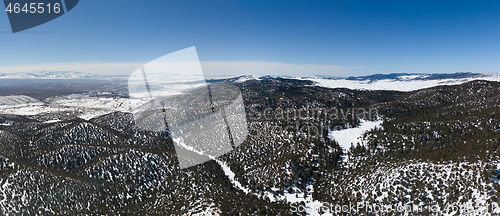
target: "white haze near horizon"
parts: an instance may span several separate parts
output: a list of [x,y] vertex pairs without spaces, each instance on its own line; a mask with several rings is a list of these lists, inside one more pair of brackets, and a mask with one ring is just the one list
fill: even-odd
[[[455,73],[459,71],[435,71],[431,72],[409,71],[389,71],[385,73],[375,72],[371,68],[360,66],[349,66],[322,64],[300,64],[266,61],[209,61],[207,62],[200,62],[204,73],[207,77],[234,77],[244,75],[264,76],[268,75],[275,76],[318,76],[339,77],[362,76],[377,74],[406,73],[429,74],[438,73],[445,74]],[[101,75],[114,75],[127,76],[131,74],[138,68],[144,64],[140,62],[126,63],[100,62],[66,62],[64,63],[50,63],[6,66],[0,67],[0,73],[14,73],[23,72],[27,73],[45,71],[71,71]]]
[[[230,75],[234,76],[247,75],[252,75],[263,76],[267,75],[286,76],[309,76],[316,75],[341,77],[370,75],[365,71],[366,67],[356,66],[349,66],[322,64],[297,64],[280,62],[264,61],[210,61],[208,62],[200,62],[202,66],[204,74],[208,76],[221,75]],[[69,62],[65,63],[53,63],[22,65],[16,65],[0,67],[0,73],[32,72],[43,71],[72,71],[102,75],[129,75],[142,65],[145,64],[140,62],[130,63],[89,62]]]

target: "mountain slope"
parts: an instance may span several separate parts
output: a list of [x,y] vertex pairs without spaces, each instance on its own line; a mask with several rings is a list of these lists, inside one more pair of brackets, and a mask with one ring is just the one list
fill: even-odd
[[[249,136],[238,148],[212,161],[181,170],[168,132],[155,133],[137,129],[131,113],[110,109],[86,119],[72,108],[78,107],[114,105],[116,101],[127,100],[124,95],[102,94],[62,95],[42,102],[67,108],[33,115],[9,113],[13,108],[0,107],[0,160],[0,211],[4,214],[71,214],[181,215],[208,214],[233,215],[272,215],[321,214],[313,207],[341,205],[363,201],[371,205],[415,205],[423,210],[415,214],[441,214],[425,208],[434,205],[444,207],[446,203],[481,205],[498,201],[497,164],[499,160],[500,126],[498,121],[500,82],[474,81],[461,84],[440,86],[408,92],[320,87],[311,80],[263,77],[258,79],[210,81],[235,83],[242,91],[247,117]],[[348,131],[366,121],[383,121],[381,127],[368,131],[347,151],[329,133]],[[293,212],[292,206],[305,205],[304,212]],[[324,210],[325,215],[339,214],[334,209]],[[345,154],[349,154],[349,160],[344,160]],[[10,107],[22,106],[16,103]]]

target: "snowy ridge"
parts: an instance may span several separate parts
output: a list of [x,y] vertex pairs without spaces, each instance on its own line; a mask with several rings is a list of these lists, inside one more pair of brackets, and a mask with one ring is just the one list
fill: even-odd
[[[125,98],[109,97],[96,97],[83,94],[75,94],[64,97],[55,97],[49,98],[42,102],[27,96],[8,96],[0,97],[0,113],[4,114],[27,115],[35,115],[43,113],[62,112],[73,112],[80,118],[88,120],[95,117],[118,111],[125,112],[130,112],[130,104],[129,99]],[[47,123],[53,123],[58,119],[53,119],[52,121],[48,121]]]
[[16,95],[14,96],[0,96],[0,106],[14,106],[32,104],[41,104],[41,102],[39,100],[32,98],[28,96],[22,95]]
[[389,80],[391,79],[371,81],[367,80],[357,80],[335,79],[309,78],[303,80],[309,80],[315,82],[319,86],[331,88],[344,88],[355,89],[378,90],[389,90],[406,91],[410,91],[442,85],[455,85],[465,83],[470,81],[479,80],[496,81],[500,81],[500,75],[490,75],[492,76],[478,77],[465,78],[457,79],[446,79],[424,80],[417,80],[409,78],[405,80]]
[[240,83],[242,83],[249,80],[260,80],[260,77],[258,76],[252,75],[248,76],[244,75],[246,76],[242,76],[238,78],[235,82]]

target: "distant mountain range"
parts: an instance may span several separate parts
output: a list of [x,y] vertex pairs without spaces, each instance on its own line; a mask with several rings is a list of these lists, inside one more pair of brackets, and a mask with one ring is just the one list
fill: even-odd
[[452,79],[476,78],[488,77],[492,74],[475,73],[467,72],[456,72],[458,73],[446,74],[435,74],[413,73],[401,73],[381,74],[377,74],[366,76],[362,76],[356,77],[352,76],[345,79],[347,80],[368,81],[372,82],[380,80],[408,81],[415,80],[429,80]]
[[[263,76],[252,75],[234,76],[221,76],[217,79],[208,79],[209,83],[217,80],[221,80],[232,83],[241,83],[253,80],[280,79],[308,80],[318,86],[333,88],[365,89],[368,90],[390,90],[409,91],[441,85],[454,85],[476,80],[500,81],[500,75],[495,73],[488,74],[484,73],[458,72],[456,73],[438,73],[434,74],[414,73],[404,73],[376,74],[365,76],[338,77],[324,76],[273,76],[269,75]],[[101,75],[71,71],[42,71],[38,72],[0,73],[0,79],[25,79],[29,80],[44,79],[78,79],[85,80],[127,79],[129,75]],[[158,82],[163,82],[160,80],[154,80]],[[190,80],[182,80],[185,82]]]
[[229,80],[240,83],[252,80],[277,79],[291,79],[312,81],[315,85],[330,88],[343,88],[354,89],[377,90],[387,90],[410,91],[442,85],[454,85],[476,80],[500,81],[500,75],[498,74],[475,73],[465,72],[456,72],[458,73],[444,74],[433,74],[411,73],[374,74],[374,75],[343,78],[322,76],[264,76],[260,77],[254,76],[243,76]]
[[38,71],[36,72],[20,72],[4,73],[0,73],[0,79],[98,79],[121,78],[125,78],[129,76],[124,75],[99,75],[88,73],[79,72],[71,71]]

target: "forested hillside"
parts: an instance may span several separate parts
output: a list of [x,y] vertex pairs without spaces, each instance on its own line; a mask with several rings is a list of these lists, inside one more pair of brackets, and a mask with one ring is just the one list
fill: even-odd
[[[239,147],[219,158],[187,169],[180,169],[169,131],[155,133],[141,130],[135,126],[132,114],[125,112],[114,112],[86,120],[78,117],[78,112],[54,112],[31,115],[0,114],[0,209],[2,213],[25,214],[83,214],[166,215],[206,214],[236,215],[293,215],[291,205],[295,202],[311,201],[305,206],[325,202],[332,205],[360,202],[397,205],[443,206],[447,203],[475,204],[496,202],[498,189],[496,167],[500,137],[499,106],[500,82],[475,81],[453,86],[441,86],[409,92],[358,90],[314,86],[311,81],[279,78],[241,81],[221,80],[215,82],[233,83],[241,89],[247,115],[249,136]],[[368,121],[382,121],[381,125],[367,132],[349,149],[343,149],[337,140],[329,134],[333,131],[348,131]]]

